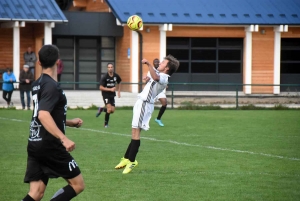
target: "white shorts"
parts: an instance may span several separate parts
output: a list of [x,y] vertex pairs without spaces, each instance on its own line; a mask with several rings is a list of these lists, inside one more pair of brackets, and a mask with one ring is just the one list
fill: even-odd
[[156,96],[155,98],[155,102],[156,102],[160,99],[162,98],[166,98],[165,90],[163,91]]
[[149,130],[149,122],[154,109],[154,104],[149,103],[142,100],[138,99],[135,104],[133,108],[133,109],[132,128],[140,128],[146,131]]

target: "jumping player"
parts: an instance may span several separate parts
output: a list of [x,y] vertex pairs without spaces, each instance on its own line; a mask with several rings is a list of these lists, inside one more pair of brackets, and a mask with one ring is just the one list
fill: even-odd
[[28,140],[27,153],[28,153],[27,166],[24,182],[30,184],[30,188],[29,192],[23,199],[23,201],[37,201],[42,200],[49,178],[55,178],[62,177],[69,183],[64,187],[58,190],[51,199],[51,201],[63,201],[70,200],[83,191],[85,187],[82,175],[77,163],[69,153],[75,149],[75,143],[65,136],[65,126],[76,127],[80,127],[84,121],[78,118],[70,120],[66,120],[67,108],[67,100],[64,92],[57,82],[57,67],[59,56],[59,51],[57,47],[53,45],[44,45],[39,52],[39,64],[42,68],[42,74],[32,85],[33,113],[30,126],[30,132]]
[[101,78],[100,85],[99,89],[102,91],[103,100],[105,105],[106,105],[106,108],[100,107],[99,108],[97,114],[96,112],[96,117],[98,117],[103,111],[107,114],[105,114],[105,118],[104,127],[107,128],[110,116],[110,114],[113,114],[115,110],[115,98],[116,94],[115,91],[118,91],[118,98],[120,98],[120,87],[121,79],[119,75],[114,72],[114,67],[112,63],[108,63],[107,66],[107,74]]
[[164,59],[159,65],[156,71],[151,64],[145,59],[142,60],[142,63],[147,65],[150,73],[150,77],[148,77],[147,83],[144,88],[142,92],[138,95],[138,99],[135,104],[133,109],[132,128],[132,138],[129,144],[124,156],[119,163],[115,168],[120,169],[125,167],[123,174],[126,174],[132,171],[132,169],[138,165],[138,163],[136,160],[136,156],[138,152],[140,144],[140,133],[142,129],[147,131],[149,128],[149,123],[154,107],[155,97],[165,89],[168,83],[168,78],[178,69],[179,65],[179,61],[171,55],[167,55]]

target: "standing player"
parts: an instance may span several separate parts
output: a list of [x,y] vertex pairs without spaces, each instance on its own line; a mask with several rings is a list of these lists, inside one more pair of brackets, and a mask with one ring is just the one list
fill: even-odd
[[30,184],[30,188],[29,192],[22,201],[37,201],[41,200],[44,194],[49,178],[55,178],[62,177],[69,183],[64,187],[58,190],[51,199],[51,201],[65,201],[70,200],[84,190],[84,181],[80,169],[72,156],[68,152],[75,150],[75,143],[65,136],[65,126],[76,127],[80,127],[84,121],[78,118],[70,120],[66,120],[67,106],[67,100],[63,91],[57,81],[57,66],[59,55],[59,51],[57,47],[53,45],[44,45],[39,52],[39,63],[42,67],[42,75],[32,85],[32,96],[34,109],[30,127],[30,134],[28,140],[27,153],[28,151],[27,166],[24,182]]
[[167,55],[164,59],[159,65],[156,71],[151,64],[145,59],[141,60],[143,64],[147,64],[150,73],[150,77],[146,80],[147,82],[142,92],[138,95],[138,99],[135,104],[133,109],[132,128],[132,138],[129,144],[124,156],[119,163],[115,168],[120,169],[125,167],[123,174],[129,173],[132,169],[138,165],[138,163],[135,159],[140,145],[140,133],[142,129],[147,131],[149,128],[149,123],[154,107],[155,97],[164,90],[168,83],[168,78],[177,70],[179,66],[179,61],[171,55]]
[[114,72],[114,67],[112,63],[108,63],[107,66],[107,74],[104,75],[101,80],[99,89],[102,91],[103,100],[105,105],[106,105],[106,108],[99,107],[96,117],[98,117],[102,112],[103,110],[106,114],[105,113],[105,118],[104,127],[107,129],[108,125],[110,114],[114,113],[115,109],[115,98],[116,94],[115,92],[117,89],[118,93],[118,98],[120,98],[120,85],[121,79],[119,75]]
[[[157,117],[155,120],[159,125],[163,127],[164,125],[161,120],[161,118],[165,111],[167,107],[167,103],[166,92],[167,85],[166,88],[160,93],[159,93],[155,99],[155,101],[159,100],[161,104],[161,107]],[[157,58],[153,60],[153,65],[155,68],[156,70],[159,66],[159,61]]]

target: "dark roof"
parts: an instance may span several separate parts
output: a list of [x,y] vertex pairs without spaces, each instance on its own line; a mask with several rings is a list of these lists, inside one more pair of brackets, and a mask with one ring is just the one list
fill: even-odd
[[54,0],[0,0],[0,21],[28,21],[49,22],[68,22],[68,21]]
[[141,16],[145,24],[165,24],[163,23],[180,24],[217,25],[247,25],[251,24],[268,25],[300,25],[300,0],[106,0],[112,11],[118,20],[122,23],[126,23],[128,17],[134,14]]

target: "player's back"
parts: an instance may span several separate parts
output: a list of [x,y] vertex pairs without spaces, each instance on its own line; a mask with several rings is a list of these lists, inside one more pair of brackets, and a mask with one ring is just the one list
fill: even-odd
[[57,126],[64,134],[65,130],[65,126],[67,107],[67,101],[64,93],[59,84],[48,75],[43,73],[40,78],[33,82],[32,87],[33,111],[32,119],[30,126],[30,131],[28,147],[28,151],[34,151],[42,149],[47,150],[59,147],[63,147],[58,139],[57,139],[44,128],[39,119],[38,115],[40,111],[45,111],[49,112]]

